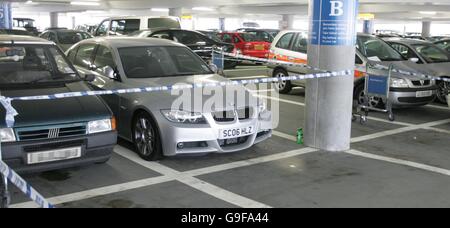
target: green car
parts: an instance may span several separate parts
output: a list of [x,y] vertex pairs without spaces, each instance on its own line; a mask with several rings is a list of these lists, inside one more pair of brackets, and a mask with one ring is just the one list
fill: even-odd
[[[111,111],[99,97],[93,96],[85,96],[85,97],[29,101],[13,101],[12,105],[20,115],[15,117],[15,124],[13,128],[7,128],[5,117],[5,109],[0,106],[0,127],[2,160],[19,173],[38,172],[96,163],[103,163],[109,160],[117,140],[117,133],[115,129],[115,120]],[[91,90],[86,82],[88,77],[82,79],[58,47],[51,42],[39,38],[20,36],[0,35],[0,88],[1,96],[10,97],[16,97],[42,95],[49,95],[59,93],[86,91]]]

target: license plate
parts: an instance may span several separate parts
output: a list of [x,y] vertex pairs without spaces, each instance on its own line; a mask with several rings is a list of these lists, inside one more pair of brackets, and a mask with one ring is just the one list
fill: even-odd
[[433,92],[431,91],[417,91],[416,93],[416,97],[419,98],[424,97],[428,97],[432,96]]
[[237,138],[246,136],[251,135],[253,134],[255,130],[253,126],[250,126],[246,127],[229,129],[224,129],[220,130],[219,135],[219,139],[226,139]]
[[264,50],[264,45],[255,45],[255,50]]
[[27,163],[30,164],[34,164],[50,162],[57,161],[72,159],[81,157],[81,151],[82,151],[81,147],[74,147],[72,148],[68,148],[56,150],[45,151],[33,153],[29,153],[27,156]]

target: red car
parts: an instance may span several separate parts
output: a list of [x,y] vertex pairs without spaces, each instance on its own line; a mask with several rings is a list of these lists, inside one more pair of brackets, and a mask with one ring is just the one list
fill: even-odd
[[245,55],[253,57],[262,58],[268,58],[271,43],[264,41],[256,36],[256,35],[251,33],[229,32],[219,33],[218,37],[225,42],[234,44],[235,48],[235,52]]

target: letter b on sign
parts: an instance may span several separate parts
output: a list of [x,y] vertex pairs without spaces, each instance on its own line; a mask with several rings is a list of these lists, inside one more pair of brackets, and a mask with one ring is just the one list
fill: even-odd
[[330,1],[331,6],[330,9],[331,12],[330,12],[329,16],[342,16],[344,13],[343,6],[344,8],[344,3],[341,1],[335,0],[337,1]]

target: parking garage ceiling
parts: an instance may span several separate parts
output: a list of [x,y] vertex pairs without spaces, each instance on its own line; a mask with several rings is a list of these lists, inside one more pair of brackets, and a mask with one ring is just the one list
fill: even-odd
[[[271,15],[292,14],[303,16],[307,15],[308,7],[307,8],[308,0],[200,0],[172,0],[168,1],[152,0],[45,0],[36,0],[30,1],[24,0],[16,1],[15,7],[20,7],[21,11],[44,12],[80,12],[88,10],[100,10],[107,11],[112,10],[121,11],[125,14],[129,13],[134,14],[133,11],[141,11],[137,14],[142,14],[143,9],[160,8],[167,8],[184,7],[184,12],[202,15],[218,15],[227,16],[249,14]],[[397,0],[360,0],[360,12],[365,13],[374,13],[377,19],[394,20],[401,20],[406,21],[410,20],[417,21],[429,20],[434,21],[450,21],[450,2],[447,0],[434,0],[433,2],[422,0],[408,0],[408,2]],[[209,7],[209,10],[196,10],[192,11],[192,7]]]

